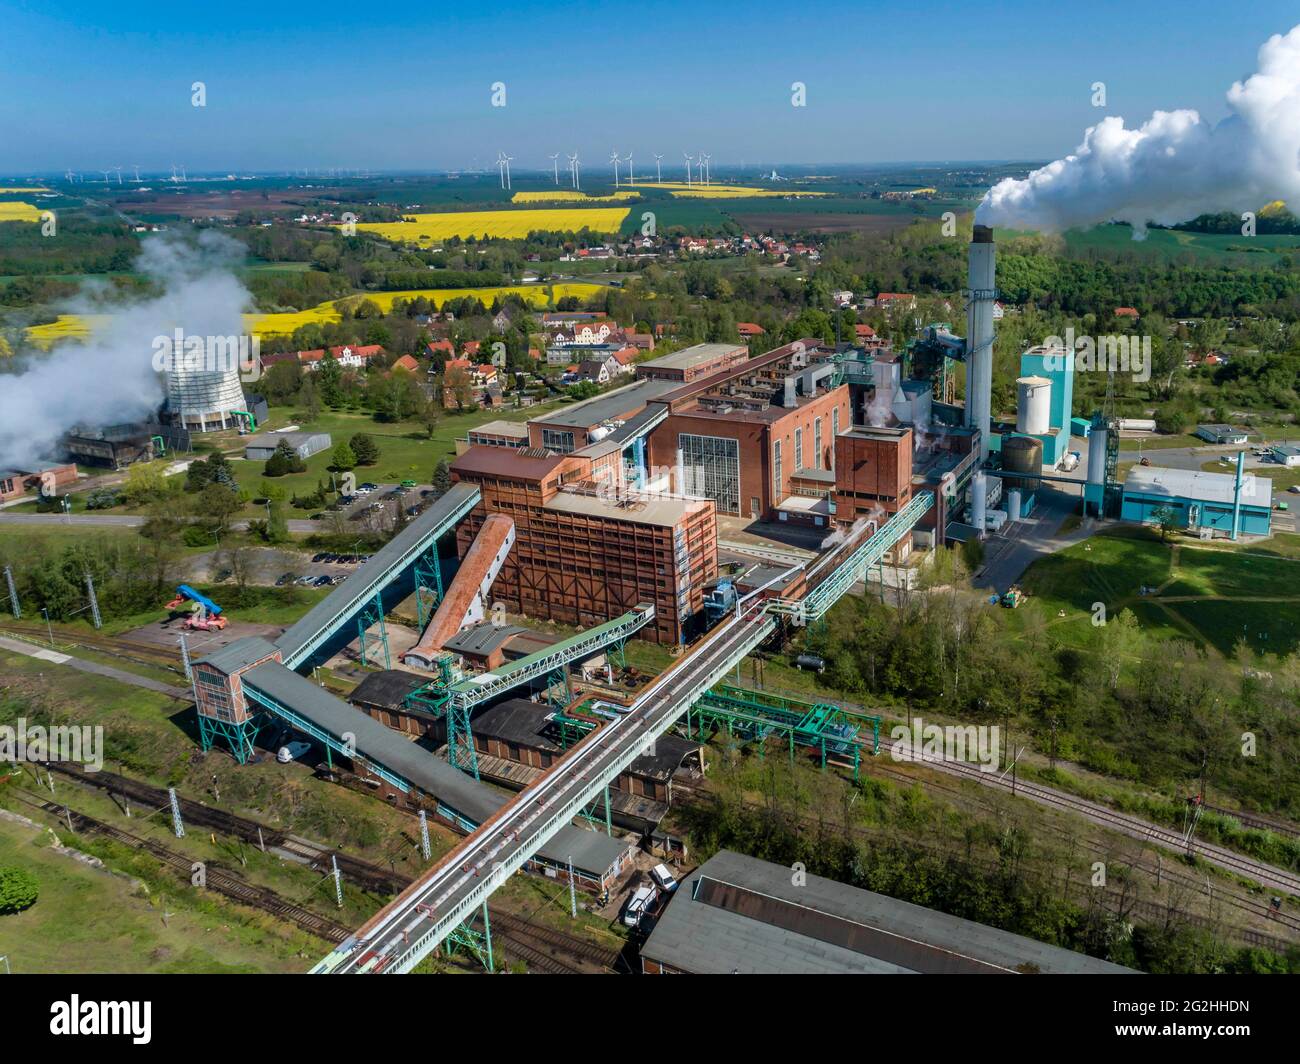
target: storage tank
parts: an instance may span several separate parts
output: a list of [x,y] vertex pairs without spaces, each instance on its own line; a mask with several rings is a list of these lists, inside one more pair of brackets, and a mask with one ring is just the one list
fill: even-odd
[[[1042,441],[1032,436],[1017,436],[1003,437],[1002,446],[1002,464],[1004,469],[1010,472],[1033,474],[1042,476],[1043,446]],[[1020,489],[1023,497],[1038,490],[1041,482],[1035,477],[1028,478],[1009,478],[1007,484],[1008,489],[1014,485]]]
[[1022,494],[1021,489],[1015,488],[1007,490],[1007,508],[1008,520],[1011,522],[1017,522],[1021,519],[1022,505]]
[[1046,435],[1050,430],[1051,381],[1045,377],[1028,376],[1017,379],[1017,431],[1031,435]]
[[1119,420],[1118,427],[1122,430],[1131,431],[1156,432],[1156,421],[1152,419],[1125,418]]
[[1087,482],[1096,485],[1103,485],[1105,481],[1106,455],[1108,431],[1104,428],[1094,427],[1088,439],[1089,446]]
[[977,531],[981,539],[985,530],[986,516],[987,494],[986,476],[981,472],[976,472],[971,479],[972,502],[971,507],[970,523]]

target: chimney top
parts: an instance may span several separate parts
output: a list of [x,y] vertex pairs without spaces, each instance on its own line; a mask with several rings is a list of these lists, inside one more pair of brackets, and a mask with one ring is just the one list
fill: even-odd
[[973,229],[972,243],[993,243],[993,227],[976,224]]

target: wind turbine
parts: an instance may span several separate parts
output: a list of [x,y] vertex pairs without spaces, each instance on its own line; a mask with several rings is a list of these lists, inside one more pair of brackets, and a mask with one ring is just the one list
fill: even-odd
[[630,149],[625,161],[627,163],[628,173],[628,178],[627,183],[630,188],[634,182],[633,171],[633,153]]
[[513,157],[508,156],[503,152],[499,152],[497,163],[499,169],[501,181],[501,188],[510,190],[511,186],[509,164]]
[[704,184],[707,186],[710,182],[709,163],[711,159],[711,155],[700,152],[704,165]]
[[661,184],[662,183],[661,168],[661,161],[663,157],[662,154],[654,153],[654,157],[656,161],[656,168],[657,182]]
[[569,157],[573,180],[573,187],[580,190],[580,162],[578,154],[575,153]]
[[140,169],[139,165],[133,165],[134,173],[134,183],[138,184],[141,183],[140,173]]
[[691,184],[691,164],[694,157],[684,152],[683,155],[685,160],[687,184],[689,188]]
[[614,180],[615,188],[617,189],[619,182],[619,166],[620,158],[615,150],[611,152],[610,160],[614,168]]
[[110,170],[102,170],[99,172],[103,173],[104,183],[107,187],[109,184],[109,178]]
[[115,170],[119,186],[123,185],[122,184],[122,167],[116,167]]
[[547,156],[552,160],[553,165],[555,184],[558,188],[559,183],[558,180],[558,153]]

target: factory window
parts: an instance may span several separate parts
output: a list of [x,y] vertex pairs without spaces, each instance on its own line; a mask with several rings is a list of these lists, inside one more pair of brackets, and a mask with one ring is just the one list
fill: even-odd
[[543,447],[562,454],[570,453],[575,449],[573,432],[547,429],[543,429],[542,436]]
[[776,440],[773,447],[773,496],[774,500],[779,501],[781,496],[782,472],[782,441]]
[[823,441],[822,424],[823,419],[819,417],[815,419],[814,428],[814,468],[821,469],[821,458]]
[[720,512],[738,515],[740,511],[739,500],[740,481],[738,440],[732,438],[707,436],[681,433],[678,440],[684,492],[712,499]]
[[804,468],[803,459],[803,430],[800,428],[795,430],[794,437],[794,470],[797,472]]

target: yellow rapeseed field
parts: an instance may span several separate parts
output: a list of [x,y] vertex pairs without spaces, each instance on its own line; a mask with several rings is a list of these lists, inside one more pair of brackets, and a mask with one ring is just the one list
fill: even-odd
[[713,199],[748,198],[811,197],[828,195],[822,192],[767,189],[743,186],[687,184],[683,182],[645,183],[637,182],[633,188],[660,188],[679,198],[706,198]]
[[40,193],[49,191],[46,187],[0,187],[0,194]]
[[22,201],[0,201],[0,222],[11,222],[15,221],[28,222],[39,222],[41,218],[41,211],[32,205]]
[[551,285],[502,286],[498,287],[412,290],[360,294],[321,304],[300,312],[245,315],[245,324],[251,333],[266,335],[287,335],[304,325],[339,321],[341,317],[339,305],[348,302],[356,303],[363,299],[373,301],[385,311],[390,310],[394,301],[400,298],[409,301],[422,296],[439,308],[449,300],[473,296],[489,307],[496,298],[511,294],[518,295],[535,308],[545,308],[548,303],[547,287],[555,300],[570,297],[585,299],[604,290],[603,286],[587,282],[565,282]]
[[421,245],[436,243],[455,237],[465,238],[486,236],[518,240],[533,231],[576,231],[585,227],[594,232],[613,233],[618,231],[630,211],[626,208],[571,208],[563,209],[503,210],[450,213],[415,214],[395,223],[357,223],[357,229],[376,233],[385,239]]
[[639,198],[640,194],[632,191],[618,191],[604,195],[589,195],[578,190],[558,188],[552,191],[521,191],[513,193],[512,202],[517,203],[561,202],[600,202],[619,201]]
[[[515,293],[536,309],[548,306],[548,287],[554,300],[570,297],[585,299],[604,290],[604,286],[588,282],[564,282],[550,285],[544,284],[472,288],[408,290],[354,295],[336,301],[326,302],[302,311],[243,315],[244,328],[251,334],[268,335],[289,335],[303,325],[333,323],[341,320],[340,304],[369,299],[388,312],[396,299],[412,300],[422,295],[439,308],[449,300],[473,296],[489,307],[496,298]],[[27,328],[26,334],[35,344],[45,347],[64,339],[84,339],[110,319],[105,315],[61,315],[55,322]]]

